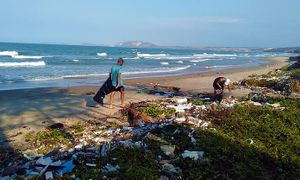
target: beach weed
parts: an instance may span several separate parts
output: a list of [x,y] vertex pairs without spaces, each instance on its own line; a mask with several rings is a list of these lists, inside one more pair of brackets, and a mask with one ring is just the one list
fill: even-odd
[[193,105],[198,106],[205,105],[205,102],[201,101],[202,100],[193,99],[189,98],[187,102],[187,103],[191,103]]
[[160,118],[165,117],[169,118],[172,117],[175,113],[175,109],[171,108],[165,108],[161,105],[157,103],[158,104],[149,104],[146,108],[142,109],[142,113],[143,113],[148,116],[155,118]]
[[255,78],[251,79],[248,79],[245,81],[247,85],[252,86],[265,87],[269,88],[273,88],[278,82],[279,81],[274,80],[260,79]]

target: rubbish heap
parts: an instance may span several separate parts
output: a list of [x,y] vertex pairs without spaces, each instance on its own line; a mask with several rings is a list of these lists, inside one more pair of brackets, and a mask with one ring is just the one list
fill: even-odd
[[[34,149],[23,152],[24,158],[10,163],[9,166],[2,170],[0,179],[15,179],[20,178],[29,179],[34,178],[53,179],[56,177],[64,177],[65,175],[77,179],[76,172],[83,168],[90,169],[98,169],[102,175],[114,173],[118,173],[123,170],[121,165],[112,163],[115,158],[111,156],[111,151],[120,148],[128,148],[148,150],[152,148],[151,142],[156,142],[160,144],[160,151],[162,154],[157,157],[160,164],[160,170],[162,177],[167,178],[178,176],[182,173],[182,168],[172,164],[172,159],[188,158],[194,161],[205,159],[205,152],[201,150],[192,150],[188,149],[178,152],[177,147],[169,142],[164,137],[160,137],[156,134],[166,128],[173,128],[171,135],[172,136],[182,132],[191,144],[197,143],[197,137],[194,136],[194,128],[199,128],[203,130],[216,131],[209,121],[201,118],[201,114],[220,109],[232,108],[236,104],[240,104],[250,102],[256,105],[264,105],[271,106],[275,108],[285,109],[278,104],[271,104],[266,102],[266,98],[263,94],[253,93],[249,95],[249,101],[244,101],[240,102],[232,97],[225,98],[220,104],[211,101],[209,97],[198,96],[191,98],[177,98],[167,99],[159,101],[148,101],[130,104],[123,109],[122,113],[128,120],[130,126],[115,127],[97,126],[87,125],[81,124],[69,127],[63,124],[57,124],[47,128],[44,133],[47,135],[36,135],[33,144]],[[51,143],[39,139],[40,137],[47,138],[50,136]],[[187,130],[181,130],[178,125],[188,126]],[[45,153],[45,147],[51,147],[53,148]],[[59,136],[58,140],[53,140],[54,136]],[[164,160],[163,157],[168,157],[169,160]],[[201,100],[195,101],[196,97]]]

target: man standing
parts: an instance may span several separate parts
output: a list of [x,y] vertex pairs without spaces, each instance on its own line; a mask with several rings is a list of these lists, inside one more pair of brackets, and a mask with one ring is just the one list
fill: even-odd
[[[219,77],[215,79],[213,83],[214,91],[214,95],[219,102],[221,102],[223,98],[224,94],[224,89],[226,85],[227,87],[230,95],[231,92],[231,89],[229,83],[230,85],[230,79],[223,77]],[[217,90],[221,90],[221,92],[217,94]]]
[[112,66],[110,75],[113,87],[112,94],[111,92],[110,99],[110,106],[108,107],[112,108],[113,106],[113,101],[115,93],[116,92],[120,92],[121,104],[122,107],[124,107],[124,90],[122,76],[122,68],[124,61],[122,58],[119,58],[117,62],[117,65]]
[[124,90],[122,78],[122,66],[124,62],[125,61],[121,58],[119,58],[117,62],[117,65],[114,65],[111,69],[111,73],[110,71],[109,77],[102,86],[93,98],[94,100],[95,101],[101,105],[103,105],[103,100],[105,96],[106,95],[110,93],[111,93],[110,100],[110,106],[108,107],[112,108],[113,103],[113,99],[116,91],[119,91],[121,95],[121,105],[124,106]]

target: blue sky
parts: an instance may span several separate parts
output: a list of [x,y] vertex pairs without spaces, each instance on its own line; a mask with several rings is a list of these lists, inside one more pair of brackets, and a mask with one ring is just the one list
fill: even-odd
[[85,43],[112,44],[119,42],[133,40],[142,40],[161,45],[208,46],[253,47],[283,47],[300,46],[300,17],[299,13],[300,0],[185,0],[84,0],[2,0],[0,4],[0,42],[23,42],[76,44]]

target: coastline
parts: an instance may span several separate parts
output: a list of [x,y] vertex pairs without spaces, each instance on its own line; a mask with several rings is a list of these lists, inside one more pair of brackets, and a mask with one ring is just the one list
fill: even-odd
[[[105,125],[117,121],[120,117],[119,109],[121,109],[119,95],[115,95],[115,104],[114,109],[109,109],[107,103],[108,98],[106,98],[104,107],[95,108],[86,106],[86,102],[91,99],[93,95],[99,88],[99,86],[87,86],[47,88],[21,89],[0,91],[0,137],[2,140],[11,137],[20,132],[21,134],[13,138],[12,143],[21,146],[24,140],[24,136],[28,133],[38,131],[54,123],[64,122],[65,123],[73,123],[85,121],[88,122],[95,122]],[[165,77],[124,79],[124,83],[128,86],[141,87],[152,87],[156,84],[178,87],[183,91],[192,92],[212,92],[211,84],[214,78],[218,76],[225,76],[231,78],[233,82],[240,80],[252,74],[263,74],[275,69],[280,68],[288,64],[287,57],[274,57],[267,59],[270,63],[258,68],[242,68],[219,71]],[[125,95],[125,103],[159,99],[161,97],[145,94],[138,94],[135,89],[127,89]],[[232,92],[233,96],[242,96],[249,93],[249,90],[243,89],[237,89]]]

